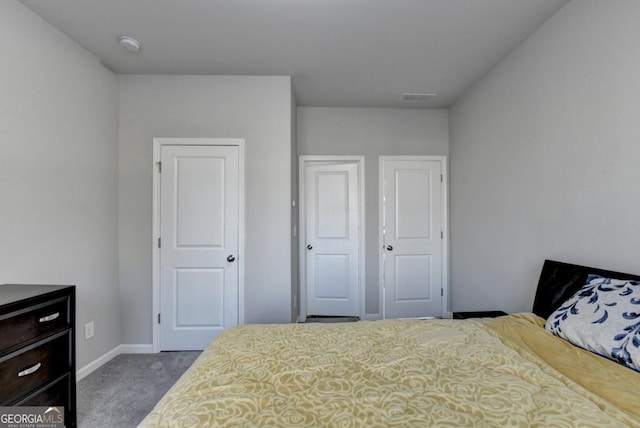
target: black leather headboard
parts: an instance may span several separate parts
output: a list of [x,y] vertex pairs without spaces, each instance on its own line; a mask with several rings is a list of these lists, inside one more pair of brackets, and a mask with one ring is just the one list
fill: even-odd
[[539,280],[532,312],[545,319],[563,303],[585,284],[589,274],[594,274],[609,278],[629,280],[640,280],[640,275],[635,275],[571,264],[549,260],[545,260]]

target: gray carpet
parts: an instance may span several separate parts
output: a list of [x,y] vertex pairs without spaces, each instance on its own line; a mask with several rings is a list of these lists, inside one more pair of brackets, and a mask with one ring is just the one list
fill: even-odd
[[195,360],[201,352],[164,352],[157,354],[121,354],[82,380],[77,385],[78,428],[91,428],[136,427],[151,410],[163,395]]

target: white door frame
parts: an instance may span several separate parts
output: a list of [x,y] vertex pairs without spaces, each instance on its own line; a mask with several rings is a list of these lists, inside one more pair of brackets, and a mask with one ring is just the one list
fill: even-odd
[[384,203],[383,199],[384,193],[384,186],[383,163],[388,160],[405,161],[417,160],[428,161],[438,161],[441,165],[443,187],[442,192],[442,229],[443,234],[442,243],[442,290],[443,290],[441,311],[443,318],[451,318],[452,314],[449,310],[449,265],[448,212],[448,181],[447,160],[447,156],[427,156],[411,155],[409,156],[379,156],[379,196],[378,200],[379,210],[379,235],[378,239],[379,243],[378,247],[379,255],[379,297],[382,319],[386,318],[385,309],[386,304],[384,290],[384,253],[382,250],[384,242],[383,215]]
[[299,232],[298,236],[299,240],[299,315],[298,322],[305,322],[307,315],[307,307],[306,303],[307,295],[306,272],[306,244],[305,240],[306,236],[305,193],[305,164],[312,162],[334,162],[338,161],[349,162],[354,162],[358,165],[359,221],[358,227],[359,241],[358,294],[360,319],[364,321],[366,312],[365,265],[365,194],[365,177],[364,173],[365,161],[365,156],[318,155],[300,155],[299,160]]
[[244,199],[244,139],[192,138],[153,138],[153,191],[152,236],[152,344],[153,352],[160,352],[161,348],[160,337],[160,325],[157,318],[160,313],[160,249],[158,245],[161,230],[160,213],[160,176],[159,171],[162,146],[190,145],[209,146],[237,146],[239,151],[239,217],[238,278],[238,325],[244,324],[244,240],[245,232]]

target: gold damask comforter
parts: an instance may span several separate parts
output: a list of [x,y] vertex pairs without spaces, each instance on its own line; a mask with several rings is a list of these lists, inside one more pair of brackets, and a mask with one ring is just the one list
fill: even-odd
[[230,329],[217,338],[141,423],[139,427],[246,427],[263,426],[286,427],[531,427],[640,427],[640,374],[577,348],[547,333],[542,327],[543,320],[530,314],[486,320],[392,320],[336,324],[248,325]]

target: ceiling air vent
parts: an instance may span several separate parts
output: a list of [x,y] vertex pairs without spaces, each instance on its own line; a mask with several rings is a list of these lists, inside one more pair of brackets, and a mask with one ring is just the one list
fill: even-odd
[[429,103],[433,101],[438,95],[434,93],[403,93],[400,99],[400,103]]

